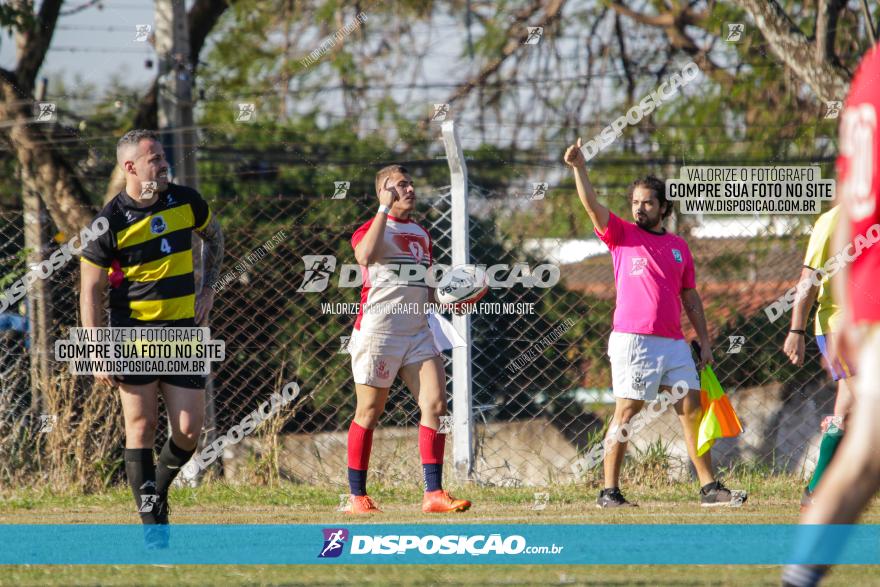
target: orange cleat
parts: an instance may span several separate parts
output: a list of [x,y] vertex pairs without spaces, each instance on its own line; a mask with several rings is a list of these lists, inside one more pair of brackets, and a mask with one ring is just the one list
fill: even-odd
[[473,505],[469,501],[452,497],[446,490],[437,490],[430,492],[425,492],[423,498],[422,511],[425,513],[437,513],[460,512],[468,510]]
[[367,514],[382,513],[373,499],[367,495],[361,496],[350,495],[349,502],[342,510],[343,512],[351,514]]

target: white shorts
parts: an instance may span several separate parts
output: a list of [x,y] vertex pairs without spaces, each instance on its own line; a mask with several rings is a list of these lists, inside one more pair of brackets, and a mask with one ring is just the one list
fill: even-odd
[[671,387],[678,382],[683,382],[689,389],[700,390],[700,383],[690,348],[684,340],[648,335],[616,332],[612,332],[609,339],[608,353],[611,363],[614,396],[618,398],[653,401],[657,396],[660,385]]
[[400,367],[424,361],[440,355],[435,347],[431,330],[427,327],[415,335],[407,336],[371,333],[364,333],[355,329],[349,341],[348,349],[351,355],[353,376],[355,383],[379,387],[390,387],[396,377]]

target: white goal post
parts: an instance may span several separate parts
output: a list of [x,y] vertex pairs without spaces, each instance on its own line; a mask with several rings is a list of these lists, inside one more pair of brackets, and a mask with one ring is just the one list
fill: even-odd
[[[453,375],[452,380],[453,407],[453,426],[452,430],[453,460],[457,478],[461,481],[472,480],[474,460],[474,441],[471,357],[472,353],[471,324],[470,315],[453,315],[452,324],[467,343],[464,347],[454,348],[452,352]],[[451,177],[451,261],[453,267],[470,263],[469,242],[468,189],[467,168],[454,120],[442,122],[441,130]]]

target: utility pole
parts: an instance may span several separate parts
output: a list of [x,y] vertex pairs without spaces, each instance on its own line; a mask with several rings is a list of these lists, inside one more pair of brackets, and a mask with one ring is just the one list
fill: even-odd
[[158,90],[158,119],[163,145],[170,154],[169,160],[171,164],[175,183],[197,189],[196,160],[197,135],[194,128],[192,90],[192,67],[190,59],[190,45],[184,0],[155,0],[155,46],[158,56],[159,79]]
[[[43,400],[50,384],[50,351],[53,347],[52,340],[53,320],[51,284],[49,279],[37,279],[26,294],[30,352],[31,405],[36,413],[47,407]],[[24,230],[24,242],[27,253],[26,264],[28,271],[39,271],[40,263],[48,257],[47,225],[48,221],[48,214],[40,195],[30,187],[35,183],[21,176],[21,184],[25,186],[22,194]],[[47,92],[47,79],[43,78],[37,88],[36,97],[37,101],[45,101]],[[22,175],[31,173],[27,165],[20,165],[20,171]]]
[[[155,46],[158,56],[159,79],[158,88],[158,120],[162,143],[172,167],[172,176],[174,183],[198,190],[196,160],[198,142],[197,133],[194,127],[192,77],[193,67],[191,62],[189,34],[184,0],[155,0]],[[216,417],[212,379],[209,375],[206,386],[206,414],[204,427],[200,439],[200,448],[212,442],[216,437]],[[203,251],[201,239],[193,234],[192,245],[194,264],[194,277],[198,290],[203,274]],[[190,477],[185,467],[175,483],[196,486],[201,471]]]

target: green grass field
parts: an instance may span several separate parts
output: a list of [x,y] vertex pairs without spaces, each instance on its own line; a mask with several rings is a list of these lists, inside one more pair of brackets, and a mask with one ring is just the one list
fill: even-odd
[[[5,566],[0,571],[0,585],[188,585],[312,585],[357,584],[543,585],[550,584],[626,585],[779,585],[780,568],[772,566],[450,566],[399,565],[395,566],[177,566]],[[728,479],[728,486],[750,490],[749,502],[741,508],[706,511],[698,506],[695,483],[633,488],[626,493],[642,507],[623,511],[602,511],[594,506],[595,491],[569,486],[544,489],[457,487],[454,492],[475,501],[473,510],[452,516],[426,516],[419,511],[420,495],[417,489],[373,488],[372,492],[386,513],[364,520],[373,523],[440,523],[447,520],[462,523],[585,524],[686,523],[797,523],[801,484],[797,479],[782,477],[763,478],[757,475]],[[172,494],[173,523],[360,523],[336,511],[341,491],[286,484],[273,488],[251,488],[214,483],[195,489],[175,489]],[[32,490],[0,491],[0,523],[137,523],[127,489],[119,488],[105,493],[85,496]],[[864,567],[838,567],[829,578],[827,585],[880,585],[880,573]],[[545,510],[532,510],[535,491],[548,491],[551,499]],[[880,524],[880,508],[876,502],[862,521]]]

